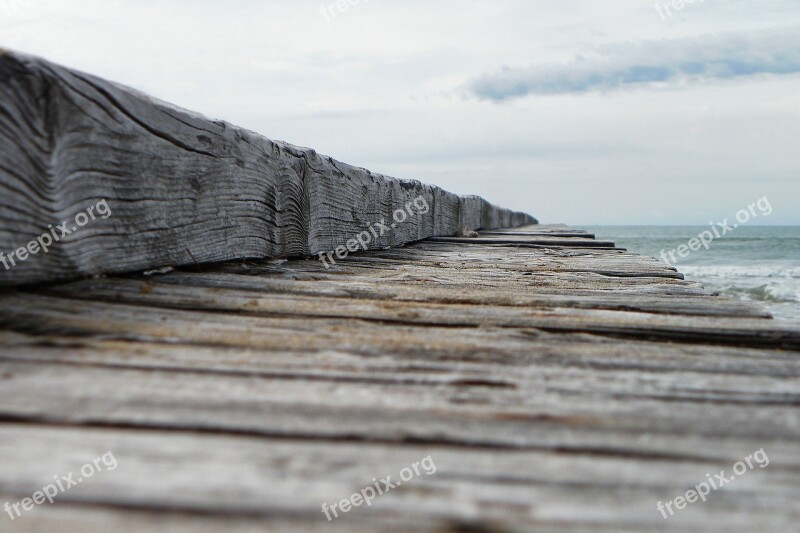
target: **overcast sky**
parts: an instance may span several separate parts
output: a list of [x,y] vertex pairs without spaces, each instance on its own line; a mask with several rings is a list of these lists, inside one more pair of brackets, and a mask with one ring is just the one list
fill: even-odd
[[347,162],[401,178],[418,179],[463,194],[479,194],[497,204],[532,213],[545,222],[580,224],[705,224],[728,217],[766,195],[775,209],[767,224],[800,224],[800,8],[798,0],[696,0],[679,10],[650,0],[347,0],[348,10],[337,10],[334,0],[168,0],[0,0],[0,46],[27,52],[136,87],[170,102],[249,128],[270,137],[313,148]]

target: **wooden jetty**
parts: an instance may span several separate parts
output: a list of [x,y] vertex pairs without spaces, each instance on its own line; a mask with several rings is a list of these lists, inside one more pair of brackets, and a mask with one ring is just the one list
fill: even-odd
[[[428,185],[383,176],[180,109],[113,83],[17,53],[0,52],[0,252],[14,251],[23,264],[0,272],[0,531],[202,531],[797,531],[800,509],[800,326],[774,320],[760,307],[720,298],[653,258],[640,257],[579,229],[534,224],[535,218]],[[16,249],[56,221],[75,219],[101,199],[114,214],[94,220],[43,254]],[[420,197],[429,208],[352,254],[351,238]],[[769,458],[690,506],[676,500],[717,472],[731,471],[758,452]],[[51,505],[41,492],[67,479]],[[345,249],[325,263],[308,255]],[[667,502],[674,517],[658,511]]]
[[[792,531],[800,521],[800,357],[800,329],[772,319],[758,307],[719,298],[654,259],[637,256],[564,226],[530,226],[519,230],[483,233],[476,239],[431,239],[396,249],[361,253],[326,269],[318,260],[240,261],[149,276],[127,275],[5,291],[0,300],[0,504],[29,496],[55,476],[73,471],[111,450],[119,467],[91,478],[14,521],[0,515],[3,531],[138,531],[144,529],[179,531],[378,531],[620,531],[665,530]],[[656,508],[762,448],[771,460],[666,520]],[[436,465],[435,475],[422,475],[329,522],[321,509],[413,464],[428,456]]]

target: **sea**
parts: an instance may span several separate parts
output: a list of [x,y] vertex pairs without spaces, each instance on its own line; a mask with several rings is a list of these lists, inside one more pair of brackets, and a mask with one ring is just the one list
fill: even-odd
[[[760,303],[770,311],[776,319],[800,320],[800,226],[740,226],[711,242],[707,250],[703,248],[690,252],[688,257],[682,258],[675,254],[677,261],[672,265],[685,275],[686,279],[700,282],[707,288],[733,299]],[[658,258],[662,252],[676,249],[709,228],[708,226],[583,226],[599,239],[615,241],[618,246],[633,252]]]

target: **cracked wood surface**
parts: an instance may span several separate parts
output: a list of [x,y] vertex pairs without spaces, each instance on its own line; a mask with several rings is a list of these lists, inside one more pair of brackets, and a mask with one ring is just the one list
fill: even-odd
[[[131,272],[173,266],[251,258],[301,257],[335,250],[380,221],[391,226],[393,214],[421,197],[427,209],[409,208],[408,219],[366,243],[367,248],[378,249],[432,237],[456,235],[462,228],[503,228],[536,223],[532,216],[497,207],[479,197],[460,196],[414,180],[401,180],[342,163],[309,149],[265,138],[257,133],[168,104],[115,83],[16,52],[0,50],[0,229],[0,251],[10,255],[62,223],[69,233],[46,253],[30,251],[31,255],[10,268],[0,268],[0,284],[9,286],[108,273]],[[82,227],[74,225],[75,217],[104,199],[111,214],[106,218],[97,217]]]
[[[356,254],[328,269],[316,260],[240,261],[149,276],[126,275],[3,291],[0,306],[0,500],[14,502],[111,449],[120,466],[100,474],[10,524],[11,530],[137,531],[154,527],[176,531],[325,531],[622,531],[665,530],[791,531],[800,519],[800,327],[773,319],[756,305],[722,299],[660,262],[610,246],[586,247],[591,234],[561,226],[533,226],[481,233],[478,239],[428,240],[399,248]],[[771,461],[665,522],[655,503],[668,501],[763,447]],[[328,524],[320,505],[335,502],[430,455],[437,469]]]

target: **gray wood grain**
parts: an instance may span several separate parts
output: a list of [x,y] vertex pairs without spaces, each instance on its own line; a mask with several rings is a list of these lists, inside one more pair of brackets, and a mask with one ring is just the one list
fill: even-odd
[[[96,428],[30,427],[12,425],[0,431],[6,475],[20,491],[35,490],[39,480],[65,467],[78,468],[90,457],[113,449],[119,465],[113,472],[103,472],[63,496],[56,505],[41,507],[14,526],[17,531],[70,530],[69,525],[80,531],[148,531],[157,524],[170,531],[476,531],[526,531],[547,530],[586,531],[639,531],[665,528],[662,518],[653,512],[653,501],[666,500],[696,483],[697,471],[720,471],[741,452],[734,443],[717,450],[713,457],[694,457],[684,461],[655,457],[595,455],[546,450],[491,450],[415,444],[400,446],[384,443],[320,442],[304,439],[269,440],[252,436],[181,434]],[[755,523],[770,531],[791,531],[798,514],[792,500],[797,498],[797,470],[769,468],[753,472],[738,490],[718,491],[712,503],[697,507],[673,522],[669,529],[749,531],[746,525]],[[428,455],[436,462],[436,474],[421,477],[332,522],[325,522],[320,503],[338,501],[365,486],[375,477],[396,476],[400,469]],[[24,448],[41,455],[40,462],[25,461]],[[613,510],[624,504],[626,515],[610,520]],[[792,457],[775,452],[777,464]],[[113,500],[116,508],[103,507],[102,502]],[[199,472],[204,481],[196,483]]]
[[[0,501],[16,501],[31,494],[55,473],[65,473],[112,449],[120,469],[102,474],[13,525],[18,530],[132,531],[154,527],[180,531],[227,530],[458,531],[637,531],[657,529],[749,531],[755,529],[791,530],[798,517],[795,502],[800,491],[800,428],[796,421],[800,395],[799,328],[773,319],[753,305],[721,299],[657,260],[614,249],[517,245],[531,240],[575,233],[565,227],[527,227],[506,246],[429,241],[351,256],[328,269],[315,260],[237,261],[200,270],[189,268],[161,275],[112,277],[7,291],[0,298]],[[321,502],[333,502],[428,455],[436,459],[438,473],[381,498],[374,506],[328,524],[320,510]],[[772,463],[666,523],[654,507],[762,447]]]
[[[497,228],[534,223],[533,217],[497,208],[479,198],[462,198],[416,181],[400,180],[341,163],[310,149],[270,140],[256,133],[170,105],[118,84],[11,51],[0,51],[0,186],[4,191],[0,205],[0,250],[9,255],[64,221],[76,230],[51,247],[49,253],[38,252],[10,268],[0,267],[0,286],[77,277],[248,258],[293,257],[324,253],[346,245],[378,222],[388,229],[361,246],[370,249],[399,245],[437,235],[455,235],[463,225],[475,230],[486,224]],[[74,224],[75,216],[104,200],[112,215],[79,227]],[[407,211],[407,220],[393,226],[393,214],[400,209]],[[408,208],[418,197],[427,209]]]

